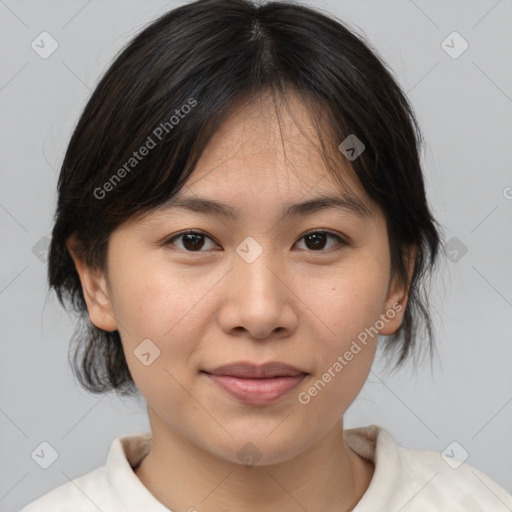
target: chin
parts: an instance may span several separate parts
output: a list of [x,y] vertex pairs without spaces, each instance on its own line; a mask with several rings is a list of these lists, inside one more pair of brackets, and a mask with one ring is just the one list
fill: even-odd
[[273,430],[268,428],[264,433],[257,433],[251,434],[251,430],[246,430],[243,434],[230,438],[226,440],[228,446],[224,446],[223,450],[219,452],[219,444],[216,444],[216,449],[212,453],[230,462],[246,466],[261,466],[277,464],[291,460],[298,455],[305,449],[304,442],[300,443],[297,439],[291,441],[292,435],[286,435],[284,429],[280,436],[275,433],[267,434]]

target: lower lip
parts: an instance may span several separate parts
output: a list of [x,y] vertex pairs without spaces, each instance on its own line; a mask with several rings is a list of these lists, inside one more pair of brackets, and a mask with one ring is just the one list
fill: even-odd
[[261,404],[268,404],[277,401],[288,393],[300,383],[307,374],[303,374],[296,376],[285,376],[269,378],[242,378],[230,376],[206,374],[209,378],[229,394],[245,403],[254,405]]

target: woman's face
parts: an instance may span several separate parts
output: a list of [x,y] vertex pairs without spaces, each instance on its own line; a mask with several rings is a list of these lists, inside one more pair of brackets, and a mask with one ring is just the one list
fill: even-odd
[[[392,334],[401,323],[406,298],[403,288],[390,281],[390,257],[385,217],[357,183],[345,173],[352,190],[343,190],[353,200],[321,207],[310,202],[322,196],[342,198],[342,192],[329,175],[313,141],[318,141],[306,112],[297,99],[292,102],[294,115],[310,138],[306,137],[283,109],[280,127],[270,100],[260,97],[233,115],[211,141],[180,195],[180,200],[215,201],[224,208],[196,204],[194,209],[176,205],[151,213],[148,217],[122,226],[111,235],[106,276],[93,273],[78,263],[92,323],[105,330],[119,330],[129,369],[155,423],[223,459],[240,463],[247,453],[258,456],[260,464],[289,460],[321,440],[339,421],[364,384],[372,364],[378,339],[375,333]],[[281,369],[274,372],[282,376],[247,379],[233,371],[237,376],[211,376],[215,368],[242,362],[258,365],[278,361],[299,370],[296,377]],[[355,196],[373,214],[352,208]],[[195,230],[196,235],[179,235],[186,230]],[[340,166],[349,164],[339,153]],[[232,217],[223,210],[235,211]]]

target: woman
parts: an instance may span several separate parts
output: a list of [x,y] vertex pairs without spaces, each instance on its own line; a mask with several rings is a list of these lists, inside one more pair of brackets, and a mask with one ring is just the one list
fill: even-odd
[[420,349],[418,333],[425,326],[431,348],[431,324],[424,285],[437,260],[441,235],[427,203],[419,157],[421,137],[408,101],[391,75],[370,47],[341,23],[309,8],[286,2],[271,2],[258,6],[248,0],[199,0],[170,11],[137,35],[112,64],[91,97],[70,140],[58,183],[59,197],[49,256],[49,282],[63,304],[74,304],[88,329],[76,338],[75,370],[85,388],[96,393],[143,394],[152,431],[115,439],[105,465],[50,492],[24,508],[23,512],[50,510],[302,511],[510,510],[512,497],[478,469],[444,460],[438,453],[399,447],[387,431],[376,425],[344,431],[342,418],[367,379],[380,337],[398,367]]

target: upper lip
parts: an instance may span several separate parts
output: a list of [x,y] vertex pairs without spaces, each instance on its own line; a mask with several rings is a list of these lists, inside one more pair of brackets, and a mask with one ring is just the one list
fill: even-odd
[[207,373],[214,375],[220,375],[247,378],[268,378],[284,376],[299,376],[307,373],[291,365],[285,363],[273,361],[258,365],[248,362],[236,362],[220,366],[210,370],[203,370]]

